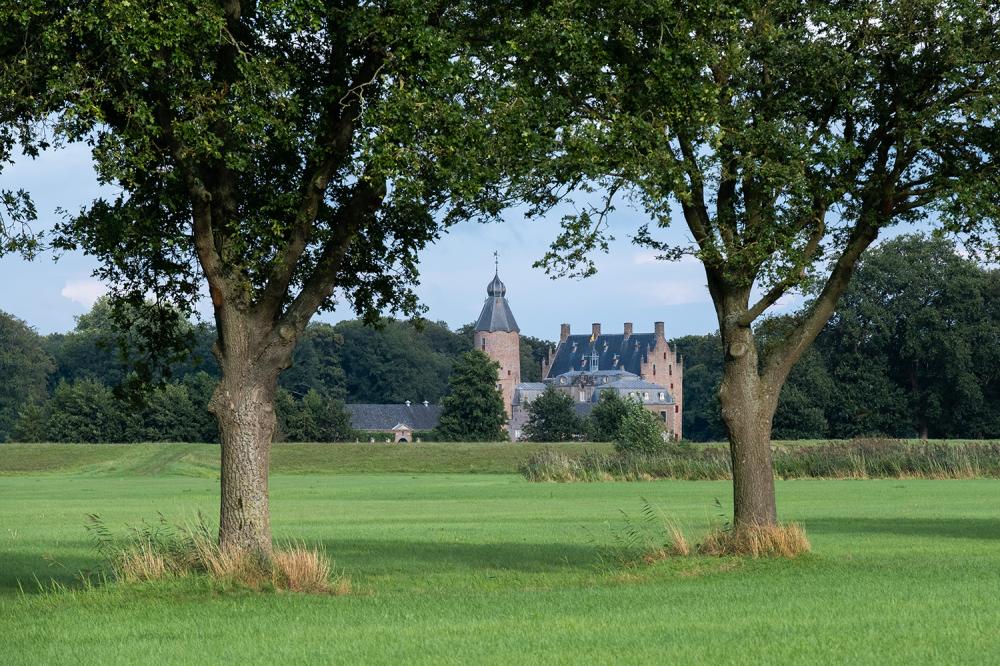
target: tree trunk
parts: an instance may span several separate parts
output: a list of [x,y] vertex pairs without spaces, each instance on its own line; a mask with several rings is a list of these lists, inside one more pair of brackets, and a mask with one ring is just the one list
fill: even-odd
[[728,332],[725,351],[724,374],[719,393],[722,419],[726,426],[730,444],[734,486],[734,523],[735,527],[768,526],[777,524],[775,492],[770,441],[773,418],[777,403],[777,393],[759,377],[756,346],[749,328],[739,328]]
[[219,423],[221,447],[221,496],[219,538],[221,548],[251,551],[267,557],[271,554],[272,544],[269,517],[269,502],[268,479],[270,450],[276,428],[274,401],[277,385],[277,372],[270,377],[258,378],[251,376],[225,373],[213,396],[211,406]]

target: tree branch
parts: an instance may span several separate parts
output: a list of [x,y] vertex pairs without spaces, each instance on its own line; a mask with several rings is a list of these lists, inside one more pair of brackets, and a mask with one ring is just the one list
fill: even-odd
[[338,101],[327,105],[326,116],[320,123],[319,151],[311,160],[305,171],[309,179],[304,184],[300,204],[284,250],[275,261],[275,265],[261,296],[259,306],[266,317],[271,320],[277,317],[285,300],[299,260],[306,248],[328,186],[338,168],[349,159],[357,119],[361,112],[363,98],[360,91],[376,80],[384,62],[384,53],[371,51],[367,55],[347,91]]

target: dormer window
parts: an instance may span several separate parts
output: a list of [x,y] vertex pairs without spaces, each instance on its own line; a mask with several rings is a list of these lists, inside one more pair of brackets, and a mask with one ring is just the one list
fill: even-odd
[[665,396],[664,392],[659,392],[658,397],[658,398],[660,401],[664,401],[665,400]]

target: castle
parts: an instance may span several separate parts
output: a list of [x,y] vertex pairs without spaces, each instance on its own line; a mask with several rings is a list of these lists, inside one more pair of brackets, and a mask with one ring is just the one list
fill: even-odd
[[621,333],[605,334],[600,323],[593,323],[590,335],[572,335],[569,324],[562,324],[559,343],[542,362],[542,382],[520,382],[520,332],[506,297],[506,288],[497,273],[487,287],[487,298],[475,326],[474,346],[499,364],[497,389],[501,392],[509,420],[508,429],[512,441],[518,440],[528,419],[528,404],[550,386],[565,392],[573,398],[577,414],[582,417],[588,415],[604,391],[612,391],[640,402],[663,422],[669,435],[677,441],[682,437],[683,397],[683,358],[666,342],[664,322],[654,322],[654,333],[634,333],[632,322],[625,323]]

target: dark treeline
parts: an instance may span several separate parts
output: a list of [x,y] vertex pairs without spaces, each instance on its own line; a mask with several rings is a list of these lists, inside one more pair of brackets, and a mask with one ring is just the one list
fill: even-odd
[[[791,374],[781,393],[772,436],[777,439],[844,438],[871,436],[950,438],[1000,438],[1000,271],[985,269],[958,254],[950,241],[905,235],[880,245],[861,260],[851,286],[841,300],[837,312]],[[682,337],[675,342],[685,357],[685,437],[698,442],[725,438],[716,393],[721,376],[721,343],[718,335]],[[758,329],[764,348],[787,330],[794,316],[767,319]]]
[[[792,373],[782,392],[773,433],[777,439],[849,438],[858,436],[1000,438],[1000,274],[961,257],[949,241],[906,236],[882,244],[864,259],[835,316]],[[219,374],[211,349],[216,334],[209,325],[192,327],[192,356],[174,366],[167,384],[142,396],[142,400],[120,398],[115,391],[128,377],[128,363],[122,360],[109,305],[101,300],[69,333],[40,336],[25,323],[0,312],[0,441],[217,441],[216,423],[205,409]],[[358,321],[310,325],[295,351],[295,365],[281,376],[278,404],[280,438],[290,441],[338,441],[353,438],[343,406],[345,402],[401,403],[405,401],[439,403],[446,393],[453,365],[462,353],[471,349],[472,324],[453,332],[443,323],[386,320],[380,328],[367,327]],[[684,437],[694,442],[725,439],[716,393],[721,376],[721,344],[718,334],[679,337],[672,342],[685,357]],[[523,381],[540,380],[540,361],[552,342],[524,336],[521,344]],[[757,329],[764,346],[779,339],[793,320],[791,315],[767,320]]]
[[[206,408],[218,378],[218,367],[211,351],[216,336],[213,327],[204,324],[194,325],[190,331],[193,342],[191,357],[170,367],[170,378],[164,385],[144,393],[118,391],[129,377],[129,364],[119,346],[116,325],[108,302],[100,299],[88,314],[80,315],[72,332],[40,336],[26,323],[0,311],[0,441],[132,442],[137,441],[218,441],[217,425]],[[294,366],[282,374],[276,406],[279,418],[279,437],[287,441],[342,441],[354,438],[343,403],[439,402],[447,391],[453,364],[472,344],[471,324],[453,332],[442,322],[414,322],[389,320],[379,327],[366,327],[359,321],[311,324],[296,348]],[[551,342],[525,336],[522,340],[522,363],[526,382],[540,380],[540,361]]]

